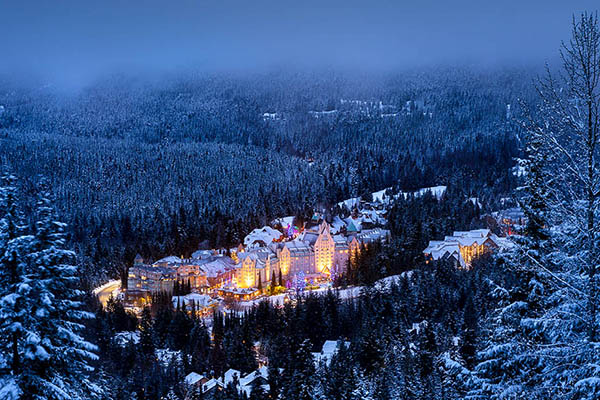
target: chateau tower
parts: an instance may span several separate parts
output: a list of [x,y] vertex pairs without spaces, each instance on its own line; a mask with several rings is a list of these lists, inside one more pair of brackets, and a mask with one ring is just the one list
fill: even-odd
[[315,272],[320,273],[331,274],[335,253],[335,243],[330,231],[329,224],[324,221],[319,227],[319,235],[314,245],[315,261]]

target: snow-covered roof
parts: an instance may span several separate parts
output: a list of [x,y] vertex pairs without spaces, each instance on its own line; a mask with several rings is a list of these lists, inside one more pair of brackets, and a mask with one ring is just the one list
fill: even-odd
[[281,232],[275,229],[268,226],[263,226],[265,227],[255,229],[249,234],[244,238],[244,245],[247,247],[256,247],[257,244],[268,245],[274,241],[282,236]]
[[206,274],[207,277],[212,278],[216,277],[224,273],[233,269],[235,265],[235,263],[230,257],[222,256],[212,258],[207,262],[199,266],[199,269]]
[[334,234],[340,233],[342,230],[346,228],[346,224],[339,216],[335,216],[331,224],[331,232]]
[[178,266],[180,270],[190,266],[198,268],[196,273],[206,276],[208,278],[214,278],[235,268],[235,262],[230,257],[222,255],[212,255],[205,258],[195,258],[184,260]]
[[140,337],[140,336],[139,332],[135,331],[126,331],[122,332],[118,332],[114,335],[114,339],[117,344],[122,347],[131,342],[131,343],[135,344],[139,343]]
[[310,251],[310,246],[306,243],[304,241],[297,239],[290,241],[284,243],[284,246],[289,249],[289,251],[293,253],[304,252]]
[[[264,366],[244,376],[241,375],[240,371],[235,369],[231,369],[227,370],[222,378],[217,379],[216,383],[223,387],[225,387],[231,383],[237,374],[238,379],[238,383],[237,387],[238,391],[243,392],[248,396],[251,394],[252,388],[254,386],[253,382],[258,378],[268,379],[269,374],[268,371],[268,367]],[[269,385],[267,384],[260,385],[265,391],[269,391]],[[281,368],[280,371],[284,371]]]
[[256,379],[261,377],[265,379],[268,379],[268,369],[265,365],[257,370],[254,371],[241,378],[240,379],[240,385],[243,386],[249,386]]
[[222,382],[224,387],[225,387],[230,384],[229,383],[233,382],[235,376],[237,376],[239,380],[241,376],[241,371],[234,369],[230,369],[225,372]]
[[220,383],[217,379],[212,378],[212,379],[209,380],[202,385],[202,392],[204,393],[210,390]]
[[285,228],[286,227],[293,224],[294,216],[286,216],[288,217],[284,217],[278,218],[272,221],[272,225],[278,225],[278,224]]
[[390,231],[385,229],[377,228],[372,229],[364,230],[357,235],[358,240],[365,243],[371,243],[375,241],[387,239],[390,235]]
[[213,251],[211,250],[199,250],[192,253],[191,257],[194,259],[203,259],[211,256],[212,254],[213,256]]
[[217,303],[210,296],[201,294],[193,293],[183,296],[173,296],[172,301],[175,308],[179,302],[180,306],[182,306],[185,304],[186,308],[192,307],[192,303],[198,309],[209,307]]
[[[317,353],[312,353],[316,364],[319,364],[322,360],[327,365],[329,365],[333,356],[336,354],[340,347],[338,347],[338,341],[331,340],[327,340],[323,345],[321,352]],[[350,346],[350,342],[344,341],[339,343],[346,348]]]
[[316,241],[318,238],[319,234],[316,232],[308,231],[304,231],[301,236],[300,239],[306,243],[312,246]]
[[193,385],[200,381],[200,380],[204,378],[204,376],[199,374],[195,372],[191,372],[185,377],[185,381],[184,379],[186,385]]
[[265,268],[267,260],[271,259],[271,263],[277,260],[277,256],[270,248],[263,247],[244,252],[238,253],[239,262],[236,267],[240,267],[245,260],[249,259],[255,262],[255,268]]
[[469,231],[455,231],[452,236],[446,236],[443,241],[430,241],[428,246],[423,252],[435,260],[444,259],[450,257],[455,257],[464,268],[467,264],[461,255],[460,248],[476,245],[489,245],[496,246],[502,250],[512,247],[512,243],[509,239],[499,237],[491,232],[489,229],[477,229]]
[[393,188],[389,187],[376,192],[372,193],[373,200],[374,202],[378,202],[386,204],[390,202],[391,201],[391,197],[385,193]]
[[355,197],[340,202],[337,204],[341,207],[345,206],[349,209],[351,209],[356,206],[360,203],[360,197]]
[[161,264],[168,263],[166,264],[173,263],[181,263],[183,262],[182,259],[176,256],[167,256],[155,262],[154,264]]

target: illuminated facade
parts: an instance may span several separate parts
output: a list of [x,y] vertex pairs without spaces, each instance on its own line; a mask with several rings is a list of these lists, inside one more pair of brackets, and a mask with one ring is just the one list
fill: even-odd
[[315,272],[330,275],[333,268],[336,246],[333,238],[330,232],[329,224],[323,222],[319,228],[319,235],[316,240],[314,246],[315,268]]
[[135,289],[154,293],[162,291],[166,291],[169,292],[173,290],[174,283],[177,278],[177,274],[175,269],[164,267],[155,267],[151,265],[137,264],[129,268],[128,279],[128,289]]
[[299,239],[295,239],[295,240],[283,243],[281,247],[277,249],[282,273],[286,278],[300,273],[301,271],[306,274],[310,274],[314,272],[314,253],[309,244]]
[[353,253],[358,252],[361,243],[387,239],[389,231],[378,229],[371,229],[349,235],[332,234],[330,225],[324,221],[315,227],[306,229],[292,240],[283,242],[275,241],[269,245],[248,250],[241,245],[237,248],[228,250],[232,257],[206,250],[195,252],[192,258],[188,259],[172,256],[161,259],[150,265],[143,263],[143,259],[138,255],[129,271],[128,289],[149,292],[172,291],[176,281],[188,283],[194,292],[206,293],[221,288],[230,288],[249,289],[269,286],[274,275],[278,279],[280,273],[286,281],[302,274],[308,279],[324,279],[344,273],[349,259]]
[[277,249],[278,256],[282,273],[287,278],[295,276],[301,272],[307,275],[316,275],[325,276],[338,275],[344,273],[351,254],[358,251],[361,243],[386,240],[389,236],[389,231],[378,228],[366,230],[360,233],[347,236],[343,235],[332,235],[329,223],[323,221],[316,230],[306,229],[297,239],[287,242],[281,243]]
[[238,288],[249,288],[258,287],[260,282],[262,287],[268,286],[273,274],[277,274],[279,269],[279,260],[271,250],[266,248],[262,248],[251,251],[238,253],[239,263],[236,272],[236,283]]
[[229,257],[217,255],[211,255],[203,258],[182,259],[177,257],[170,257],[162,259],[150,265],[141,263],[141,257],[129,268],[128,279],[128,289],[135,289],[154,293],[162,291],[172,292],[175,281],[189,282],[192,289],[200,292],[217,287],[232,281],[235,274],[236,268],[234,261]]

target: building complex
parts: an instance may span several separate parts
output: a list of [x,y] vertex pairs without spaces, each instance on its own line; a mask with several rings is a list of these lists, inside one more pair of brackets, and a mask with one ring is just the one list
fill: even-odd
[[512,247],[512,242],[506,238],[497,236],[488,229],[479,229],[468,231],[455,231],[452,236],[447,236],[441,241],[430,241],[428,246],[423,252],[427,259],[436,260],[447,260],[452,262],[462,268],[469,268],[474,260],[482,255],[494,250],[504,250]]
[[128,292],[142,296],[162,291],[172,292],[177,282],[198,293],[217,293],[225,297],[233,297],[241,300],[253,297],[254,293],[267,286],[274,279],[278,282],[282,280],[288,281],[301,276],[314,282],[331,279],[344,273],[352,252],[359,251],[361,245],[367,245],[374,241],[383,241],[388,239],[390,231],[380,228],[374,228],[334,234],[329,223],[322,219],[318,224],[305,228],[289,237],[282,235],[277,237],[278,230],[267,227],[251,232],[252,239],[228,251],[200,251],[193,253],[191,258],[186,259],[174,256],[170,256],[151,263],[144,262],[143,258],[138,255],[128,273]]

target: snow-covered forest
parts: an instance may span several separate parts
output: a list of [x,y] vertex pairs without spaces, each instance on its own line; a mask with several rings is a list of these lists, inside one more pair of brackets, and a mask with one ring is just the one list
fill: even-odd
[[[90,276],[100,280],[129,264],[137,251],[150,258],[169,253],[190,254],[206,239],[210,246],[235,246],[254,228],[283,215],[309,215],[312,209],[328,208],[341,200],[393,186],[403,191],[448,183],[463,195],[474,194],[492,201],[509,194],[515,183],[511,170],[520,151],[518,129],[512,117],[520,98],[533,98],[532,71],[505,71],[434,70],[372,77],[368,80],[348,74],[280,74],[243,77],[168,76],[160,85],[117,76],[94,84],[75,95],[55,93],[49,87],[23,89],[6,82],[0,90],[2,159],[19,173],[26,191],[30,192],[42,176],[50,183],[60,215],[73,229],[71,239],[90,266]],[[339,110],[325,117],[314,117],[311,110]],[[347,98],[365,102],[347,102]]]
[[[132,399],[299,400],[543,399],[588,400],[600,398],[600,164],[600,28],[597,15],[584,13],[573,18],[572,36],[561,45],[561,64],[545,70],[442,68],[369,75],[338,73],[168,74],[157,80],[124,75],[106,77],[74,92],[0,79],[0,400]],[[90,290],[109,279],[124,277],[137,252],[150,259],[208,248],[237,246],[248,232],[286,215],[308,220],[317,210],[329,218],[348,211],[334,205],[350,197],[366,198],[384,188],[407,192],[438,185],[448,187],[441,195],[399,196],[392,201],[386,220],[391,240],[368,244],[348,260],[348,273],[331,290],[298,296],[282,305],[266,300],[244,309],[217,310],[208,318],[200,317],[166,292],[153,293],[151,304],[134,313],[120,298],[110,297],[104,306]],[[482,254],[466,269],[449,260],[426,259],[422,253],[428,242],[458,231],[481,228],[498,229],[490,222],[491,212],[517,204],[526,216],[508,251]],[[319,353],[327,341],[338,341],[338,349],[326,356]]]

